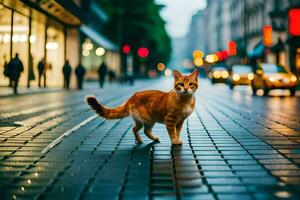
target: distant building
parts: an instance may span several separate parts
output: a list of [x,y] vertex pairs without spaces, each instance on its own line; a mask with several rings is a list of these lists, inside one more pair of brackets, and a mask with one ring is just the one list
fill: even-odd
[[180,69],[183,65],[183,60],[184,60],[186,55],[186,51],[188,48],[186,47],[188,43],[187,43],[186,39],[187,39],[186,37],[182,37],[180,38],[172,38],[172,53],[169,65],[168,67],[172,69]]
[[[234,40],[237,44],[237,56],[230,58],[229,63],[247,63],[250,61],[276,63],[289,66],[293,72],[300,71],[300,47],[294,44],[300,43],[299,37],[293,37],[288,34],[288,9],[295,6],[299,6],[299,1],[295,0],[253,0],[249,1],[245,0],[216,0],[207,2],[207,8],[199,12],[193,16],[189,32],[187,35],[187,54],[190,58],[194,49],[202,49],[205,54],[211,53],[225,49],[226,51],[228,40]],[[266,48],[263,43],[262,29],[265,25],[271,25],[273,30],[272,35],[272,39],[273,43],[271,47]]]
[[[9,61],[17,52],[22,61],[25,69],[20,78],[20,85],[26,85],[29,77],[29,66],[32,67],[37,80],[37,64],[42,58],[46,58],[48,64],[47,77],[48,86],[61,86],[63,82],[62,71],[62,66],[67,58],[71,65],[74,69],[78,63],[82,60],[87,68],[91,68],[90,63],[94,63],[101,62],[101,55],[96,58],[96,48],[103,47],[106,51],[108,66],[117,71],[119,65],[117,47],[99,33],[99,27],[105,20],[106,15],[102,12],[100,7],[90,0],[84,1],[78,0],[70,1],[56,0],[50,1],[16,0],[5,0],[0,2],[0,86],[8,84],[8,79],[3,76],[3,66],[5,61]],[[93,46],[89,45],[88,51],[82,48],[86,41]],[[33,81],[33,85],[37,85],[37,81]],[[30,55],[32,55],[33,60],[30,60]],[[90,4],[95,4],[90,8]]]
[[[232,30],[231,39],[237,41],[238,52],[241,57],[247,56],[250,60],[254,59],[259,62],[277,63],[290,67],[292,71],[296,72],[296,68],[291,62],[296,56],[291,55],[289,49],[288,40],[289,36],[287,31],[288,25],[288,20],[287,11],[289,7],[299,4],[299,2],[295,0],[270,0],[266,1],[262,0],[254,0],[250,1],[238,0],[239,1],[231,0],[230,12],[231,14],[231,21],[230,25]],[[273,30],[272,36],[273,46],[269,48],[266,48],[263,43],[262,29],[264,25],[271,25]],[[243,62],[247,62],[245,59]]]
[[188,58],[192,58],[193,51],[198,50],[204,51],[205,49],[205,35],[204,37],[205,32],[204,31],[206,27],[205,26],[204,17],[205,13],[202,9],[192,16],[192,17],[189,30],[186,36],[186,44],[187,42],[186,49],[186,57]]
[[216,51],[222,50],[227,47],[227,42],[230,38],[231,31],[230,22],[231,22],[230,9],[229,11],[231,1],[225,0],[216,0],[212,1],[207,1],[207,9],[199,11],[192,18],[189,32],[187,35],[188,46],[189,50],[188,51],[188,55],[192,56],[192,52],[197,49],[201,50],[206,54],[212,53]]

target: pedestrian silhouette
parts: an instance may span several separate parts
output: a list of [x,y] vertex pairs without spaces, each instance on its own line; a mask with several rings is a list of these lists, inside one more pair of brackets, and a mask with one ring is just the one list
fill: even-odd
[[6,55],[3,56],[4,63],[3,67],[4,69],[3,73],[5,77],[9,78],[9,87],[13,86],[12,85],[12,82],[10,77],[8,73],[8,63],[6,59]]
[[69,66],[69,62],[67,59],[63,67],[64,83],[64,87],[65,89],[69,89],[70,80],[71,72],[72,70],[70,64]]
[[114,80],[115,82],[115,76],[116,78],[115,72],[113,70],[109,70],[108,75],[109,77],[109,81],[111,84]]
[[44,82],[43,86],[46,87],[46,63],[45,58],[44,58],[40,60],[37,67],[38,67],[38,86],[41,87],[41,80],[43,76],[43,82]]
[[107,71],[107,67],[104,61],[100,66],[98,70],[99,80],[100,87],[101,87],[102,89],[104,84]]
[[15,58],[12,59],[8,64],[7,69],[7,73],[10,78],[12,82],[12,87],[14,91],[14,94],[17,94],[17,90],[19,79],[22,71],[23,73],[24,69],[22,62],[21,63],[21,59],[20,61],[18,53],[16,53]]
[[28,77],[27,86],[29,89],[30,85],[30,81],[31,81],[35,80],[35,76],[33,68],[33,58],[31,54],[29,56],[29,60],[28,73]]
[[82,88],[82,86],[84,78],[86,71],[84,67],[83,67],[81,63],[78,63],[80,64],[76,67],[75,72],[77,79],[77,87],[80,91]]

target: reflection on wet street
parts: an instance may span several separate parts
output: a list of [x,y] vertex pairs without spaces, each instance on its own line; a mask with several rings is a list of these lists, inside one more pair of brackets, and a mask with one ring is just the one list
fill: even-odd
[[84,96],[92,92],[105,104],[111,106],[120,104],[133,92],[146,89],[156,89],[169,90],[172,86],[171,78],[148,81],[139,81],[134,87],[122,86],[122,92],[119,85],[110,85],[103,89],[96,89],[70,93],[57,92],[36,95],[27,95],[14,98],[7,97],[0,100],[1,107],[0,148],[0,178],[1,196],[6,199],[17,198],[60,198],[64,196],[71,198],[136,199],[160,198],[164,197],[188,199],[263,199],[286,198],[298,199],[299,194],[300,176],[299,170],[300,156],[300,130],[299,93],[294,97],[284,96],[282,92],[274,91],[268,96],[252,96],[252,90],[246,86],[236,87],[232,90],[225,84],[212,84],[204,79],[200,79],[200,87],[196,97],[197,106],[195,111],[184,124],[181,137],[184,142],[182,147],[172,147],[164,125],[156,124],[153,131],[161,138],[161,142],[153,143],[142,134],[144,144],[136,145],[131,129],[133,123],[129,118],[113,121],[107,121],[97,117],[84,124],[55,146],[49,149],[45,154],[41,153],[50,143],[94,114],[83,101]]

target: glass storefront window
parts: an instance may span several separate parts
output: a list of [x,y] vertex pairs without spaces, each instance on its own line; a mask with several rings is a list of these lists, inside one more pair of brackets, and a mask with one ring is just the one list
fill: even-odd
[[28,73],[28,48],[29,22],[29,18],[20,14],[16,12],[14,12],[13,21],[13,29],[12,44],[13,42],[12,49],[12,57],[15,57],[15,54],[18,53],[19,57],[23,64],[24,68],[24,72],[21,74],[20,79],[20,85],[26,85],[27,81]]
[[63,84],[62,79],[63,81],[62,68],[64,64],[64,34],[63,30],[64,30],[62,25],[52,20],[47,20],[48,27],[47,28],[46,52],[46,61],[48,65],[47,76],[48,81],[49,85],[54,86],[60,86]]
[[35,80],[32,85],[37,85],[38,75],[38,70],[37,66],[40,60],[41,62],[42,58],[44,58],[45,54],[44,56],[45,34],[45,24],[39,22],[34,20],[32,20],[31,25],[30,48],[31,49],[30,51],[32,56],[32,60],[33,68],[35,76]]
[[11,28],[11,19],[12,11],[1,4],[0,5],[0,52],[0,86],[5,86],[9,84],[9,82],[8,78],[4,76],[3,71],[4,73],[4,67],[5,63],[8,63],[10,59],[10,48]]

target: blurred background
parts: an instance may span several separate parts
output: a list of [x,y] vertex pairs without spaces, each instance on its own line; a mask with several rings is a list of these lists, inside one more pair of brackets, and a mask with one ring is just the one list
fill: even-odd
[[104,79],[122,83],[128,82],[133,83],[133,79],[146,78],[152,78],[172,75],[171,69],[178,69],[187,73],[198,66],[202,77],[209,77],[213,83],[226,83],[232,88],[236,85],[251,85],[254,92],[259,89],[263,89],[266,94],[269,89],[277,88],[290,89],[291,93],[295,93],[300,72],[300,15],[299,0],[256,0],[250,1],[240,0],[102,0],[16,0],[0,0],[0,86],[6,87],[10,84],[9,78],[4,72],[7,65],[18,53],[25,70],[20,74],[19,87],[37,87],[40,74],[37,64],[44,59],[44,68],[42,74],[46,79],[45,83],[50,87],[62,87],[64,76],[62,69],[67,59],[72,70],[71,77],[71,88],[76,88],[75,69],[79,64],[85,68],[84,79],[88,81],[99,80],[99,67],[103,62],[106,66]]

